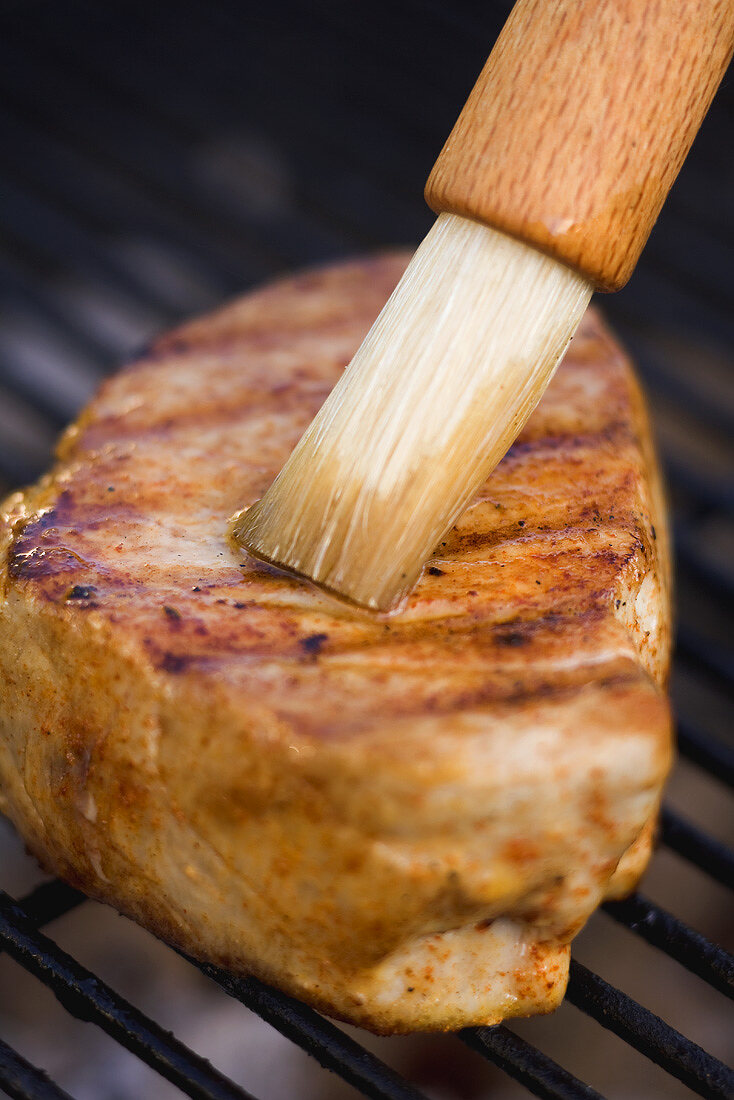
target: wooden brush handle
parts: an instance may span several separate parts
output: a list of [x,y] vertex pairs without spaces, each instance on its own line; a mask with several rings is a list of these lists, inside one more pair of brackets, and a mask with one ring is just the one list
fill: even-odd
[[435,212],[448,211],[473,218],[515,236],[579,270],[603,290],[618,290],[628,279],[721,80],[734,48],[734,0],[518,0],[429,177],[425,198]]

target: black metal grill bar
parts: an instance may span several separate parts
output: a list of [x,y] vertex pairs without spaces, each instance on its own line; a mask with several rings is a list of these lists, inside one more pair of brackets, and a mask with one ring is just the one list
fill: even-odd
[[11,263],[0,255],[0,284],[4,300],[18,305],[24,310],[36,313],[44,324],[55,328],[66,343],[70,344],[85,358],[97,364],[107,365],[110,358],[111,348],[86,327],[76,324],[69,314],[69,310],[63,308],[53,294],[45,289],[37,274],[28,275],[22,268],[16,256]]
[[[252,978],[243,980],[212,966],[191,961],[226,992],[257,1013],[329,1069],[336,1072],[368,1096],[398,1100],[415,1100],[422,1095],[376,1058],[311,1009]],[[670,955],[717,989],[731,994],[732,957],[648,900],[636,895],[624,902],[607,904],[604,908],[615,919]],[[599,1095],[506,1028],[463,1029],[460,1036],[467,1044],[489,1058],[538,1096],[557,1100],[574,1100],[586,1097],[590,1100]],[[23,911],[34,924],[53,920],[85,900],[82,894],[58,880],[39,887],[20,902]],[[659,1020],[657,1039],[663,1059],[675,1046],[677,1033]],[[603,983],[618,1008],[621,997],[624,1012],[631,1006],[643,1013],[648,1012],[620,991]],[[710,1057],[695,1046],[693,1058]],[[584,969],[591,979],[603,981]],[[569,1000],[575,1001],[569,985]]]
[[678,1032],[630,997],[614,987],[573,959],[566,999],[681,1081],[698,1094],[711,1100],[730,1100],[734,1092],[734,1073],[728,1067]]
[[[711,562],[699,552],[695,545],[690,531],[681,524],[677,524],[675,530],[675,552],[677,561],[693,573],[696,578],[706,584],[716,595],[718,599],[734,597],[734,575],[718,565]],[[731,432],[734,439],[734,425]]]
[[670,327],[671,331],[684,334],[693,342],[699,341],[704,331],[726,348],[734,332],[730,309],[724,310],[701,294],[693,296],[678,285],[679,268],[654,265],[654,233],[643,260],[635,272],[629,291],[624,290],[608,302],[606,313],[625,330],[625,342],[627,333],[649,324],[652,316],[660,326]]
[[51,1081],[43,1070],[37,1068],[0,1039],[0,1089],[14,1100],[72,1100],[68,1093]]
[[629,324],[625,329],[624,344],[631,358],[638,368],[647,386],[652,386],[662,389],[668,397],[690,409],[691,413],[705,423],[717,426],[726,436],[734,432],[734,419],[729,411],[716,401],[708,391],[695,383],[694,378],[688,378],[671,371],[663,358],[662,353],[651,348],[648,341],[637,334]]
[[[311,213],[319,211],[327,224],[331,219],[324,201],[339,200],[336,190],[329,189],[328,176],[339,179],[346,170],[362,181],[367,193],[382,195],[381,215],[386,214],[386,197],[397,225],[400,214],[415,221],[416,212],[423,212],[411,182],[416,173],[416,156],[411,144],[416,122],[394,126],[390,123],[403,96],[395,99],[386,114],[377,104],[363,105],[378,109],[371,116],[361,111],[359,132],[354,134],[353,115],[333,92],[334,54],[318,58],[319,36],[309,36],[311,75],[308,106],[271,82],[272,63],[283,57],[279,45],[274,55],[272,37],[258,37],[257,26],[247,26],[248,39],[257,41],[258,50],[249,45],[250,64],[243,70],[241,49],[232,36],[211,38],[215,13],[211,5],[202,5],[201,39],[196,47],[196,63],[206,71],[205,87],[198,88],[196,97],[191,96],[191,41],[179,37],[176,25],[168,29],[172,47],[159,57],[153,82],[150,68],[140,73],[122,69],[108,29],[98,24],[87,29],[97,51],[76,51],[71,79],[80,87],[83,81],[105,94],[105,108],[128,110],[128,104],[155,112],[158,126],[173,139],[186,127],[190,141],[210,129],[212,117],[227,119],[233,102],[248,94],[258,106],[258,120],[277,130],[288,125],[290,150],[304,149],[304,139],[318,142],[320,168]],[[59,58],[56,43],[35,39],[32,53],[53,66],[67,65],[67,57]],[[353,205],[338,205],[339,213],[357,217],[356,225],[370,224],[369,237],[374,240],[374,219]],[[212,45],[219,42],[214,64],[204,44],[208,34]],[[376,159],[372,143],[379,132],[380,154]],[[68,43],[69,54],[75,45]]]
[[603,907],[606,913],[652,945],[662,950],[719,991],[734,999],[734,958],[721,947],[711,942],[668,912],[639,894],[634,894],[622,901],[608,902]]
[[494,1027],[484,1027],[464,1029],[458,1035],[468,1047],[494,1063],[510,1076],[521,1083],[534,1095],[547,1100],[603,1100],[600,1094],[589,1086],[580,1081],[550,1058],[502,1025]]
[[[721,432],[725,438],[729,438],[734,430],[734,418],[725,403],[718,402],[708,388],[701,386],[698,376],[688,378],[671,369],[666,362],[662,352],[651,347],[647,339],[638,334],[634,316],[626,316],[624,344],[647,386],[662,390],[668,400],[686,408],[702,422]],[[620,307],[621,317],[626,315],[625,307]],[[726,333],[731,339],[734,333]]]
[[136,1009],[44,935],[37,931],[22,908],[4,892],[0,890],[0,945],[27,970],[46,984],[70,1014],[81,1020],[92,1022],[195,1100],[254,1100],[249,1094]]
[[663,457],[668,479],[677,488],[681,489],[698,503],[713,509],[719,509],[734,513],[734,488],[729,481],[709,471],[704,471],[689,464],[674,451],[661,446],[659,450]]
[[[637,893],[624,901],[606,903],[603,908],[611,917],[675,959],[713,987],[730,996],[734,996],[734,958],[725,951],[648,899]],[[34,926],[41,926],[64,915],[86,900],[85,896],[59,879],[38,887],[18,903]],[[253,1009],[259,994],[241,989],[235,992],[229,987],[225,991],[241,1000],[248,996],[248,1006]],[[323,1024],[322,1018],[308,1010],[308,1025]],[[222,971],[217,970],[215,975],[207,974],[221,986]],[[270,996],[277,999],[281,995],[269,989]],[[263,1001],[269,1008],[273,1008],[274,1001]],[[325,1040],[336,1037],[323,1033],[321,1037]],[[291,1010],[289,1018],[292,1023],[295,1017]],[[463,1034],[467,1035],[471,1029],[467,1029]],[[497,1029],[489,1029],[493,1035]]]
[[[239,979],[218,968],[185,957],[228,994],[256,1013],[311,1055],[325,1067],[336,1072],[368,1096],[388,1100],[424,1100],[421,1093],[406,1082],[374,1055],[366,1051],[334,1025],[306,1006],[254,979]],[[84,895],[58,879],[38,887],[19,902],[19,906],[34,925],[42,925],[60,917],[86,900]]]
[[[215,233],[202,208],[195,217],[188,211],[181,212],[163,196],[153,198],[119,171],[69,144],[62,144],[54,133],[47,133],[33,117],[14,118],[7,104],[0,125],[0,162],[3,174],[34,193],[38,201],[51,203],[58,215],[94,231],[104,224],[104,210],[114,208],[116,229],[138,236],[145,234],[149,240],[175,251],[196,274],[198,282],[206,285],[214,301],[219,301],[262,275],[262,259],[250,260],[245,241],[232,234],[225,241],[223,233]],[[13,151],[12,158],[3,153],[3,137]],[[17,160],[19,144],[24,150],[22,160]]]
[[[447,74],[447,58],[443,37],[436,36],[422,9],[416,17],[388,0],[371,0],[371,18],[361,22],[357,30],[346,6],[335,6],[327,13],[322,9],[315,10],[308,0],[295,0],[295,7],[301,16],[317,25],[317,41],[326,43],[328,48],[354,56],[378,50],[381,80],[387,84],[404,81],[407,73],[411,73],[410,85],[432,93],[441,91],[422,116],[434,119],[436,109],[449,116],[451,112],[451,100],[457,96],[454,81]],[[483,10],[481,32],[484,36],[485,47],[489,46],[501,29],[505,17],[498,15],[496,3],[493,10],[488,4]],[[461,65],[467,81],[471,80],[472,59],[465,60],[466,45],[456,40],[450,61],[454,66]],[[397,135],[410,135],[415,119],[409,114],[398,119]],[[476,33],[468,39],[469,52],[475,55],[482,47]],[[236,7],[229,12],[230,26],[236,19]],[[434,123],[429,132],[429,139],[433,137],[437,127]],[[461,103],[456,103],[457,114]],[[390,33],[384,34],[389,25]]]
[[729,646],[721,643],[718,639],[706,637],[686,624],[681,624],[676,634],[675,649],[676,657],[704,673],[709,681],[715,684],[730,695],[734,695],[734,650]]
[[[661,320],[669,321],[672,327],[676,327],[675,310],[676,304],[683,307],[682,315],[677,319],[677,327],[690,330],[693,324],[715,336],[724,344],[731,339],[733,332],[730,301],[718,292],[709,292],[697,273],[690,270],[685,262],[678,261],[671,270],[669,246],[659,242],[658,235],[653,236],[645,254],[644,281],[649,281],[649,293],[658,294],[667,287],[669,300],[664,308],[658,311]],[[642,310],[645,304],[644,297],[640,300],[638,296],[639,283],[636,277],[634,287],[634,311]],[[706,241],[704,251],[709,252],[708,245],[711,235],[707,233],[699,238],[699,247]]]
[[[36,465],[14,455],[8,455],[0,452],[0,484],[5,483],[9,486],[14,488],[20,485],[28,484],[40,472]],[[2,390],[0,390],[0,399],[2,399]]]
[[[86,76],[87,64],[69,69],[68,65],[61,66],[52,49],[39,48],[45,62],[36,79],[37,59],[16,49],[4,49],[0,42],[0,86],[22,118],[36,119],[34,104],[40,102],[44,121],[59,129],[72,144],[92,148],[96,161],[133,178],[137,186],[164,204],[172,203],[196,224],[202,222],[216,238],[232,241],[234,233],[245,244],[259,277],[339,250],[340,238],[330,226],[331,214],[321,181],[321,203],[309,206],[307,219],[282,211],[276,220],[263,218],[235,197],[207,186],[194,173],[182,171],[192,140],[204,145],[204,131],[189,133],[186,138],[159,127],[153,142],[139,126],[139,114],[131,110],[124,94],[113,100],[108,94],[100,103],[100,70]],[[162,101],[160,85],[157,98],[140,107],[159,114]],[[354,213],[359,215],[359,204],[355,204]],[[176,101],[166,96],[166,105]],[[44,94],[39,95],[39,81]]]
[[1,359],[0,364],[0,384],[4,392],[20,399],[31,406],[36,413],[43,415],[56,432],[62,429],[69,421],[68,410],[59,409],[54,397],[42,391],[33,378],[28,378],[27,373],[22,369],[22,365],[15,363],[8,364],[7,359]]
[[37,928],[57,919],[76,908],[88,899],[84,894],[78,891],[61,880],[57,879],[50,882],[43,883],[18,901],[18,905],[29,921]]
[[220,242],[209,232],[202,232],[200,222],[184,216],[143,194],[126,180],[75,149],[63,144],[28,118],[18,119],[6,107],[0,121],[0,161],[3,173],[39,193],[54,204],[62,204],[76,220],[104,225],[106,212],[113,206],[117,230],[138,235],[145,233],[155,242],[163,241],[195,266],[199,277],[211,287],[217,300],[236,291],[247,273],[246,266],[235,261],[232,243]]
[[734,787],[734,749],[720,740],[709,736],[688,722],[679,720],[677,724],[677,738],[679,750],[689,759],[726,785]]
[[190,959],[192,963],[229,995],[253,1011],[314,1058],[324,1067],[338,1073],[340,1077],[374,1100],[425,1100],[424,1095],[329,1021],[304,1004],[270,987],[254,978],[239,978],[217,967]]
[[[483,61],[484,43],[509,9],[468,17],[427,0],[408,13],[378,0],[376,27],[393,20],[397,35],[385,46],[375,30],[360,62],[367,72],[379,47],[382,84],[373,100],[355,105],[328,86],[345,68],[345,51],[360,46],[343,11],[327,16],[296,0],[304,26],[319,21],[313,58],[328,59],[342,51],[326,82],[318,72],[308,98],[294,103],[290,92],[269,77],[275,55],[272,36],[256,20],[244,30],[237,0],[192,0],[185,8],[202,32],[193,40],[182,17],[167,24],[150,11],[133,66],[118,42],[114,9],[85,0],[72,0],[84,40],[64,34],[55,6],[44,5],[45,19],[20,21],[0,46],[0,80],[14,106],[0,121],[0,175],[27,200],[13,252],[0,257],[0,278],[21,310],[55,330],[102,370],[120,353],[67,315],[52,287],[56,275],[95,282],[165,323],[192,309],[175,290],[148,287],[143,274],[117,258],[106,209],[114,210],[117,233],[141,235],[191,266],[214,299],[281,269],[338,255],[347,246],[416,239],[426,218],[416,198],[433,129],[441,138],[459,73],[470,83],[471,57]],[[665,210],[676,241],[654,233],[630,295],[621,294],[609,307],[652,389],[727,433],[731,415],[697,387],[665,370],[665,362],[647,347],[643,327],[652,317],[698,339],[703,330],[728,343],[734,330],[725,279],[730,265],[721,237],[727,190],[688,168]],[[206,149],[213,118],[222,134],[242,125],[244,96],[257,105],[254,127],[287,147],[298,189],[288,212],[253,218],[239,196],[222,192],[192,171],[191,155]],[[631,999],[574,962],[568,999],[704,1096],[730,1095],[721,1065]],[[252,980],[244,981],[219,972],[208,974],[242,988],[230,992],[320,1061],[370,1096],[416,1098],[419,1094],[317,1013]],[[606,906],[608,914],[721,991],[730,993],[731,957],[664,910],[639,896]],[[589,1100],[599,1095],[505,1027],[468,1029],[460,1037],[540,1097]],[[722,475],[710,473],[693,455],[668,453],[667,466],[693,522],[708,508],[734,510],[734,490]],[[725,884],[734,881],[734,856],[722,845],[666,809],[662,838],[674,850]],[[721,693],[734,683],[733,657],[684,627],[679,648],[684,665]],[[732,750],[687,722],[679,725],[679,746],[687,757],[722,782],[734,783]],[[689,522],[677,528],[680,563],[711,592],[730,598],[733,578],[701,554]],[[49,883],[20,903],[27,917],[38,925],[74,908],[84,897],[60,883]],[[3,385],[58,424],[65,417],[50,395],[35,392],[35,379],[23,380],[20,359],[0,366]],[[410,98],[429,79],[433,123],[421,130],[382,115],[387,102],[414,123]],[[0,451],[0,465],[14,482],[36,473],[19,470],[20,458]],[[433,80],[431,52],[437,49],[451,60]],[[408,98],[395,92],[409,66]],[[149,47],[164,31],[167,48],[159,54]],[[427,26],[426,12],[442,29],[440,39]],[[136,10],[135,0],[126,0],[123,24]],[[275,0],[276,8],[290,15],[295,5]],[[38,210],[45,224],[25,224]],[[240,63],[248,48],[254,64]],[[413,46],[404,54],[401,35]],[[46,248],[47,229],[57,234]],[[140,127],[141,114],[154,122]]]
[[[246,1005],[330,1069],[336,1069],[344,1079],[357,1086],[368,1096],[406,1098],[419,1095],[402,1081],[396,1082],[394,1074],[380,1063],[375,1074],[374,1058],[311,1009],[254,979],[239,979],[210,965],[194,963],[230,994]],[[497,1029],[466,1029],[460,1033],[464,1041],[525,1085],[536,1095],[558,1100],[592,1100],[598,1095],[546,1056],[502,1027],[498,1038],[493,1038]]]
[[664,843],[672,849],[725,886],[734,889],[734,854],[722,843],[706,834],[683,819],[669,808],[664,806],[661,815],[661,833]]
[[715,641],[706,639],[686,625],[680,625],[676,637],[676,654],[704,672],[711,679],[717,682],[724,688],[730,692],[734,691],[734,658],[730,652],[723,651]]
[[152,308],[159,312],[162,319],[172,322],[179,318],[179,308],[163,292],[140,281],[106,249],[102,248],[93,236],[76,223],[55,212],[45,204],[35,200],[4,178],[0,182],[0,213],[3,231],[9,239],[16,240],[40,258],[53,261],[61,253],[91,280],[101,279],[147,311]]

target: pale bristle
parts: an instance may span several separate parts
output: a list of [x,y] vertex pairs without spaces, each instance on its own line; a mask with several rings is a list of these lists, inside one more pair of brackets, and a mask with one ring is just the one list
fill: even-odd
[[521,242],[463,217],[442,213],[431,229],[356,355],[264,498],[239,517],[234,536],[250,552],[308,577],[359,604],[381,610],[391,609],[412,586],[428,557],[502,457],[542,395],[585,310],[593,288],[584,277]]

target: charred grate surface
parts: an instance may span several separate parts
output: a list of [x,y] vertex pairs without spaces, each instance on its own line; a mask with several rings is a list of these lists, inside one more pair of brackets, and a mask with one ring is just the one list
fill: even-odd
[[[265,12],[231,0],[145,3],[140,0],[31,0],[0,5],[0,490],[32,480],[47,466],[54,437],[107,373],[163,328],[281,271],[423,237],[432,217],[420,201],[424,178],[510,8],[509,3],[439,5],[432,0],[372,1],[368,13],[348,5],[273,0]],[[604,304],[648,386],[671,491],[678,565],[679,629],[674,691],[681,753],[713,791],[734,783],[734,754],[725,717],[734,685],[734,654],[727,629],[734,591],[734,402],[728,353],[734,334],[731,121],[734,93],[729,79],[714,106],[629,289]],[[40,930],[84,905],[82,894],[53,881],[16,902],[0,890],[0,948],[45,984],[72,1015],[93,1023],[193,1098],[244,1097],[251,1095],[124,999]],[[192,961],[209,979],[367,1097],[416,1100],[422,1091],[317,1012],[262,984]],[[567,1001],[703,1097],[734,1097],[734,1076],[725,1065],[607,980],[574,961]],[[657,903],[638,894],[603,907],[609,924],[619,924],[727,998],[734,994],[733,957]],[[592,1100],[601,1095],[508,1027],[465,1029],[459,1040],[541,1098]],[[661,848],[723,886],[734,885],[734,856],[720,840],[671,805],[662,811]],[[69,1096],[0,1036],[0,1093],[32,1100]]]

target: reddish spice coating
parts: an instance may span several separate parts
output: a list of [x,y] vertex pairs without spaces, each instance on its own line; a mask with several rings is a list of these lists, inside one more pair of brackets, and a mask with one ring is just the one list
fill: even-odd
[[137,363],[108,382],[61,444],[59,465],[38,486],[9,500],[0,528],[0,801],[45,865],[185,948],[238,971],[252,971],[336,1015],[382,1030],[451,1027],[553,1008],[565,988],[569,941],[605,893],[631,887],[650,853],[650,827],[671,752],[664,686],[668,660],[667,557],[664,521],[642,400],[629,366],[593,312],[582,327],[548,392],[512,450],[439,548],[404,608],[389,617],[358,611],[239,553],[228,540],[228,519],[237,507],[261,494],[350,357],[399,276],[406,257],[387,257],[309,274],[269,287],[162,339]]

